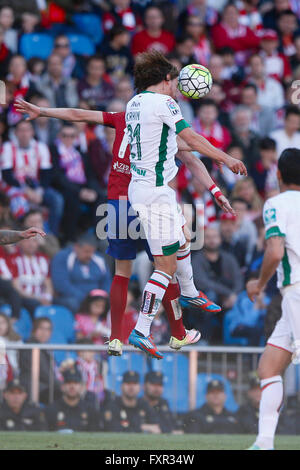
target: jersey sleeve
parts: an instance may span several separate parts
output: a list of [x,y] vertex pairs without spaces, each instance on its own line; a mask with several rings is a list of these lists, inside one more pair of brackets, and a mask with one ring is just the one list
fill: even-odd
[[103,124],[107,126],[115,128],[116,127],[116,123],[117,115],[123,114],[122,113],[104,112],[102,112],[103,118]]
[[263,217],[265,228],[265,240],[275,236],[286,237],[286,228],[285,211],[284,211],[278,207],[278,203],[272,198],[268,200],[264,203],[263,213]]
[[185,128],[190,127],[188,123],[184,119],[181,112],[179,105],[175,101],[175,100],[170,97],[165,98],[159,102],[158,110],[157,112],[159,117],[162,119],[163,123],[167,125],[178,134]]

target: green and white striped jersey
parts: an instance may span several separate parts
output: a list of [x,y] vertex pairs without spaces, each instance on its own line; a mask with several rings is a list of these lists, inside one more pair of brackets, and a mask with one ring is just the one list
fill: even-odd
[[266,231],[265,238],[268,239],[273,236],[279,236],[284,237],[285,249],[284,256],[277,270],[277,284],[279,288],[300,282],[300,191],[287,190],[269,199],[265,203],[263,213],[264,222]]
[[178,150],[175,136],[185,128],[189,126],[183,118],[178,104],[169,96],[153,92],[145,91],[135,96],[128,102],[125,116],[129,143],[130,145],[130,157],[132,180],[142,181],[153,186],[163,186],[173,179],[177,172],[177,167],[175,163],[175,156]]

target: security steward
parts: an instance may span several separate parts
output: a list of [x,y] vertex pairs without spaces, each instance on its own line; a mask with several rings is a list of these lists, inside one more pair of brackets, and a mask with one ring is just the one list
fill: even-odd
[[0,407],[0,430],[5,431],[42,431],[47,429],[44,413],[38,405],[29,402],[25,386],[17,379],[12,380],[14,381],[9,382],[3,394],[4,399]]
[[140,376],[137,372],[133,371],[124,372],[121,389],[121,396],[118,396],[104,407],[102,411],[102,419],[104,423],[104,431],[119,432],[142,432],[156,434],[160,434],[161,432],[159,421],[156,411],[142,398],[137,397],[141,392]]
[[45,412],[48,425],[50,431],[60,431],[64,430],[79,431],[95,431],[99,430],[99,414],[94,404],[84,401],[83,396],[85,387],[83,383],[81,374],[75,364],[63,373],[64,381],[61,388],[62,390],[62,397],[47,407],[46,408]]
[[154,409],[157,414],[159,419],[159,423],[162,433],[172,433],[176,428],[176,423],[169,406],[168,401],[162,398],[163,390],[163,374],[159,371],[150,371],[145,375],[144,384],[144,398],[147,403]]
[[241,432],[249,434],[257,434],[258,430],[259,408],[261,396],[260,381],[256,373],[250,373],[248,379],[247,402],[240,407],[237,413],[237,418],[240,424],[241,428]]
[[226,395],[224,391],[224,385],[222,381],[218,380],[213,380],[208,383],[206,393],[206,402],[202,407],[187,414],[185,421],[184,430],[187,433],[223,434],[236,433],[240,433],[240,427],[237,418],[236,413],[231,412],[225,408]]

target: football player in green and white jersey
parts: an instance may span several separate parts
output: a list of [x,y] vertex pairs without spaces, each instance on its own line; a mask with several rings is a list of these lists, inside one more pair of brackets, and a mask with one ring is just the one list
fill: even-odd
[[259,278],[248,282],[247,289],[250,299],[255,300],[277,269],[277,284],[282,294],[282,314],[267,342],[264,352],[259,361],[258,372],[261,382],[262,394],[260,404],[258,437],[250,450],[268,450],[274,448],[274,437],[280,412],[283,402],[283,385],[282,376],[289,363],[300,363],[300,223],[300,149],[290,148],[283,151],[278,162],[278,177],[280,189],[280,194],[270,198],[266,201],[263,214],[266,231],[266,248]]
[[[177,267],[186,271],[186,278],[191,287],[189,294],[182,296],[181,301],[187,305],[195,304],[200,301],[199,294],[194,285],[190,256],[190,247],[182,230],[185,223],[182,213],[178,208],[175,191],[170,187],[177,172],[175,157],[177,150],[176,135],[179,135],[188,147],[215,160],[219,164],[225,164],[235,173],[248,174],[242,162],[231,157],[213,146],[204,138],[193,131],[183,118],[179,107],[175,100],[178,82],[178,70],[157,51],[144,53],[137,57],[134,72],[135,85],[138,94],[133,97],[127,105],[125,118],[131,151],[130,157],[132,178],[128,190],[129,201],[138,214],[154,259],[155,269],[144,289],[142,305],[137,323],[129,338],[131,344],[159,359],[163,357],[156,347],[150,334],[150,328],[169,283],[171,282]],[[180,285],[181,289],[187,287]]]

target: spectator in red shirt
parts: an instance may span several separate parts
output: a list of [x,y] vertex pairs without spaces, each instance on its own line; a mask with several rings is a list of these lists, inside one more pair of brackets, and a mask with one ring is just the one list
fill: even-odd
[[278,52],[279,41],[277,32],[273,30],[264,30],[261,37],[261,41],[260,45],[261,49],[260,54],[264,61],[266,69],[266,74],[271,77],[276,79],[280,82],[284,81],[285,83],[289,83],[292,78],[292,72],[290,64],[288,60],[284,54]]
[[240,16],[239,20],[240,24],[244,25],[248,27],[254,31],[259,31],[263,28],[262,22],[262,18],[260,13],[257,7],[260,0],[238,0],[237,4],[239,11]]
[[103,18],[103,22],[104,32],[106,33],[114,26],[118,24],[123,26],[129,31],[135,31],[141,27],[141,20],[138,15],[132,7],[130,0],[111,0],[112,6],[109,12],[104,13]]
[[189,35],[192,36],[195,42],[194,47],[194,55],[196,59],[196,63],[203,64],[201,65],[207,66],[212,53],[210,41],[208,39],[205,30],[205,24],[202,18],[195,15],[189,15],[186,19],[184,27],[184,32]]
[[170,53],[173,49],[175,45],[175,39],[173,34],[163,29],[163,25],[165,20],[162,12],[160,8],[155,6],[149,6],[146,10],[144,15],[145,29],[134,36],[132,43],[132,53],[135,57],[139,53],[153,49],[157,50],[164,54]]
[[249,27],[240,24],[239,19],[239,11],[235,5],[230,4],[225,7],[223,14],[221,23],[215,25],[212,29],[212,39],[217,51],[227,46],[232,48],[235,52],[238,63],[244,64],[247,58],[259,45],[259,39]]
[[207,99],[202,101],[202,102],[193,125],[194,130],[199,134],[206,138],[211,144],[224,151],[227,148],[231,141],[231,137],[228,130],[218,122],[218,110],[216,104],[211,100]]

